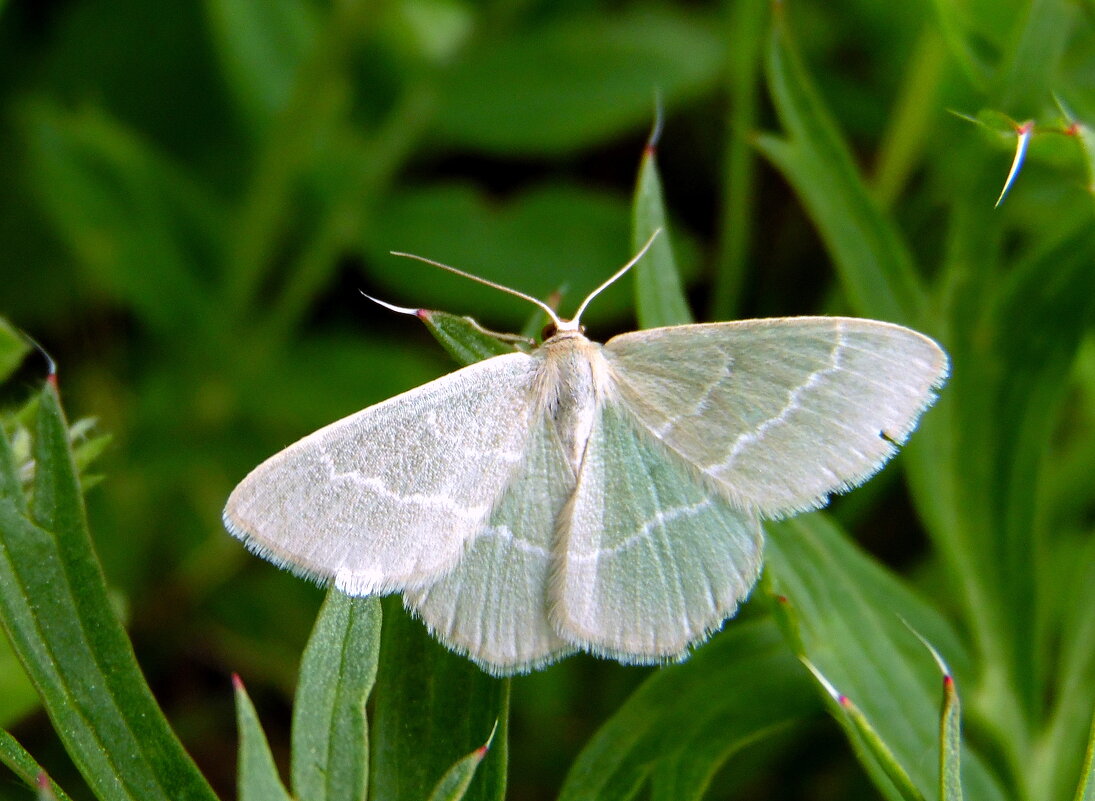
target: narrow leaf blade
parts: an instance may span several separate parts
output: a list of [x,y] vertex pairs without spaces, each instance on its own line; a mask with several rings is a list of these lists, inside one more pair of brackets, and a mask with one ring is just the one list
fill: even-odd
[[498,722],[495,743],[477,772],[465,796],[468,801],[500,801],[504,798],[509,688],[509,680],[492,678],[466,659],[448,651],[430,637],[424,627],[402,610],[399,598],[393,596],[383,600],[384,622],[380,665],[375,693],[371,779],[373,797],[390,801],[418,801],[429,796],[437,780],[460,754],[468,753],[481,743],[484,735]]
[[417,315],[427,327],[430,332],[452,357],[461,364],[465,365],[497,355],[514,352],[513,344],[491,335],[470,318],[439,311],[421,310]]
[[[44,770],[37,762],[18,742],[11,734],[4,730],[0,730],[0,761],[30,787],[41,786],[42,782],[42,777],[46,775]],[[69,797],[60,787],[47,778],[45,783],[54,797],[60,801],[68,801]]]
[[29,346],[24,337],[4,318],[0,316],[0,382],[6,380],[16,370],[29,351]]
[[1093,715],[1091,728],[1083,766],[1074,801],[1095,801],[1095,715]]
[[428,801],[462,801],[478,767],[488,752],[495,733],[493,729],[487,742],[456,762],[439,781],[430,796]]
[[292,801],[281,781],[271,752],[254,707],[239,676],[233,677],[239,735],[238,789],[240,801]]
[[696,652],[687,662],[663,668],[651,675],[590,740],[571,767],[559,797],[561,801],[622,801],[634,798],[649,779],[653,781],[654,798],[664,801],[701,798],[718,767],[734,752],[770,732],[816,712],[819,704],[800,668],[787,650],[772,619],[736,623]]
[[[922,646],[902,620],[930,639],[960,672],[973,669],[965,647],[940,613],[905,588],[896,578],[864,555],[823,514],[815,513],[776,523],[765,523],[768,539],[766,572],[773,592],[788,599],[782,610],[796,618],[795,630],[805,655],[843,695],[853,699],[922,796],[933,797],[938,786],[938,765],[924,762],[923,755],[937,751],[939,734],[938,679],[923,657]],[[1003,800],[1006,796],[999,780],[975,751],[963,752],[963,768],[968,789],[974,798]],[[897,790],[874,759],[864,764],[880,789],[893,797]]]
[[368,745],[365,705],[375,680],[380,643],[381,617],[379,600],[372,598],[352,598],[332,588],[328,592],[302,660],[300,680],[294,703],[292,734],[292,784],[295,796],[301,801],[364,801],[367,789]]
[[915,323],[922,319],[926,298],[909,251],[893,222],[882,213],[855,165],[848,148],[817,91],[813,87],[792,40],[785,8],[775,15],[776,22],[768,49],[767,68],[768,84],[788,140],[763,135],[755,140],[759,148],[796,189],[831,253],[844,290],[857,313],[895,322]]
[[662,188],[656,164],[656,151],[653,142],[644,149],[634,195],[632,222],[632,249],[636,253],[659,228],[661,233],[656,237],[647,252],[635,267],[636,308],[640,326],[646,328],[692,323],[692,317],[685,298],[673,253],[666,218]]

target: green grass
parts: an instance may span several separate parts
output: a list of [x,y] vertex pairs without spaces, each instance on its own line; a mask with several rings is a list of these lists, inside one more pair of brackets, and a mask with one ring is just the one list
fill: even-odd
[[[1095,186],[1094,6],[1089,0],[979,3],[786,2],[471,3],[462,0],[76,1],[48,4],[0,3],[0,253],[0,373],[4,413],[0,473],[0,620],[0,798],[201,799],[710,799],[888,798],[1084,801],[1095,797],[1092,761],[1095,696]],[[535,328],[521,302],[387,253],[418,252],[544,298],[560,290],[565,314],[659,226],[667,228],[633,278],[597,299],[584,320],[598,339],[632,327],[734,317],[843,312],[908,324],[940,339],[952,358],[953,376],[895,464],[828,510],[769,525],[765,575],[746,608],[686,663],[652,670],[574,657],[533,676],[498,681],[434,643],[397,603],[329,596],[247,554],[218,524],[226,493],[259,460],[312,429],[496,350],[460,318],[469,313],[493,331]],[[1035,123],[1025,165],[1000,208],[994,210],[1017,144],[1015,123]],[[42,382],[40,363],[9,323],[42,341],[59,363],[60,396]],[[439,309],[424,325],[371,306],[358,289],[402,305]],[[658,96],[665,115],[657,150],[643,153]]]

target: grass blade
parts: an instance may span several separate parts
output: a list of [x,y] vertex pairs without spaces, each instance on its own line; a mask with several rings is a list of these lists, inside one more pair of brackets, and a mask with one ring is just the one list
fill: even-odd
[[756,127],[759,113],[759,88],[766,27],[769,16],[769,3],[750,0],[730,4],[725,36],[728,78],[727,89],[732,118],[727,122],[723,155],[722,202],[719,251],[710,311],[712,320],[735,319],[750,252],[756,200],[756,174],[757,154],[750,138]]
[[862,711],[849,697],[838,691],[817,667],[804,657],[803,662],[837,707],[838,719],[842,719],[851,736],[852,742],[862,761],[865,756],[875,764],[888,779],[903,801],[925,801],[925,797],[913,783],[909,775],[884,739],[872,725]]
[[882,212],[865,184],[837,128],[809,79],[792,41],[784,10],[778,10],[768,53],[767,66],[768,84],[788,140],[766,135],[756,138],[757,146],[796,189],[832,255],[845,292],[857,313],[895,322],[914,323],[922,319],[927,300],[909,252],[896,227]]
[[292,801],[281,781],[271,752],[254,707],[239,677],[233,676],[234,691],[236,702],[239,737],[238,791],[240,801]]
[[438,776],[445,774],[455,758],[474,749],[497,720],[496,743],[476,773],[465,797],[469,801],[499,801],[504,798],[509,687],[509,680],[492,678],[466,659],[450,652],[430,637],[423,626],[403,611],[399,597],[391,596],[383,600],[384,620],[380,665],[375,692],[372,761],[372,796],[387,801],[420,801],[431,793]]
[[375,681],[380,642],[381,619],[380,604],[376,598],[353,598],[332,588],[328,592],[302,660],[300,679],[294,703],[292,734],[292,784],[295,797],[301,801],[365,801],[368,781],[368,744],[365,705]]
[[0,761],[30,787],[47,787],[54,798],[60,801],[69,801],[68,795],[58,786],[48,778],[44,770],[16,740],[11,734],[4,730],[0,730]]
[[1093,717],[1084,763],[1074,801],[1095,801],[1095,715]]
[[478,767],[485,757],[495,734],[493,730],[485,743],[455,763],[438,782],[430,796],[428,801],[462,801]]
[[438,311],[420,310],[417,315],[437,340],[456,361],[465,365],[497,355],[514,352],[513,344],[488,333],[471,318]]
[[29,345],[24,337],[4,318],[0,316],[0,383],[10,377],[23,361],[30,349]]
[[642,328],[649,328],[690,323],[692,319],[684,294],[674,257],[666,220],[662,188],[656,164],[656,130],[643,152],[633,202],[632,229],[632,251],[637,252],[646,243],[656,230],[661,230],[644,256],[635,266],[636,312]]
[[559,801],[621,801],[635,797],[648,780],[652,785],[652,797],[660,801],[700,799],[718,768],[736,751],[783,726],[815,713],[819,705],[800,669],[780,639],[778,630],[769,619],[736,623],[699,650],[685,663],[666,667],[652,674],[591,739],[569,770]]
[[[936,676],[923,659],[923,647],[903,623],[902,619],[936,643],[954,665],[971,672],[973,668],[968,653],[944,617],[862,553],[823,514],[811,514],[764,526],[769,535],[766,572],[775,593],[787,599],[780,607],[784,615],[794,621],[792,641],[842,694],[851,697],[923,796],[932,798],[939,784],[936,764],[924,762],[923,754],[937,751],[939,727]],[[967,751],[962,757],[971,797],[1001,801],[1006,797],[1000,782],[977,753]],[[880,788],[889,788],[891,780],[873,759],[864,764]],[[858,741],[849,724],[853,744]]]

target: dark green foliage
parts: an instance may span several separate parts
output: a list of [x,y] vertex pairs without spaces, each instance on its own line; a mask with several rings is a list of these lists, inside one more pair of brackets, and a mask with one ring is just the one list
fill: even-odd
[[[959,798],[1015,801],[1092,799],[1092,710],[1095,706],[1095,356],[1093,7],[1088,0],[902,3],[793,1],[477,3],[454,0],[164,0],[0,3],[0,275],[3,315],[52,349],[66,406],[102,422],[67,425],[23,338],[0,323],[3,443],[0,461],[0,613],[11,644],[0,640],[0,725],[1,799],[31,798],[42,766],[76,799],[231,797],[255,798],[339,799],[473,798],[553,799],[844,798]],[[523,302],[389,253],[410,250],[544,298],[558,290],[564,317],[659,225],[666,229],[636,273],[596,299],[582,320],[599,339],[630,328],[730,316],[849,313],[906,323],[937,337],[951,354],[954,375],[895,465],[832,510],[770,525],[766,575],[747,608],[689,662],[650,672],[573,657],[537,676],[501,682],[442,649],[391,601],[356,600],[321,592],[249,555],[219,527],[219,510],[232,485],[265,456],[320,425],[421,383],[460,363],[511,348],[464,323],[468,313],[490,330],[519,331],[532,312]],[[1034,122],[1028,159],[1000,209],[993,209],[1016,145],[1016,125]],[[400,305],[440,310],[423,324],[364,301],[358,289]],[[242,675],[259,709],[238,689],[239,736],[231,722],[229,674]],[[666,110],[658,151],[643,152],[658,94]],[[949,693],[919,633],[954,672]],[[475,754],[498,724],[482,764]],[[843,731],[846,748],[823,745]]]

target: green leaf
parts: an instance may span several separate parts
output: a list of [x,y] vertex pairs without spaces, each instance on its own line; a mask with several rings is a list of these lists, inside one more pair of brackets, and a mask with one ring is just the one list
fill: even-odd
[[[990,712],[1019,736],[1042,703],[1041,651],[1037,644],[1043,641],[1040,577],[1044,548],[1038,493],[1031,490],[1042,485],[1049,445],[1057,435],[1060,413],[1069,389],[1068,379],[1079,344],[1095,319],[1095,275],[1089,266],[1095,257],[1095,236],[1086,220],[1070,233],[1016,261],[1004,279],[993,276],[990,292],[977,282],[966,286],[955,300],[949,347],[956,370],[939,408],[928,414],[910,449],[908,465],[919,497],[924,497],[933,540],[953,565],[970,621],[969,625],[991,681],[1004,693]],[[968,247],[986,248],[977,233]]]
[[960,723],[961,719],[960,702],[953,678],[949,675],[944,675],[944,700],[941,721],[940,796],[944,801],[962,801],[963,797],[961,778],[961,734]]
[[749,2],[730,3],[725,38],[728,78],[727,87],[731,116],[726,123],[725,148],[723,152],[720,244],[711,304],[711,315],[714,320],[733,320],[740,305],[740,292],[748,267],[757,198],[757,155],[750,138],[757,125],[759,113],[759,78],[770,7],[769,2]]
[[233,677],[239,735],[238,790],[240,801],[291,801],[289,794],[285,789],[278,774],[277,768],[254,707],[239,676]]
[[939,23],[940,31],[954,60],[963,70],[968,81],[975,87],[982,88],[988,83],[990,76],[990,68],[977,54],[969,44],[965,16],[968,12],[966,6],[946,0],[931,0]]
[[40,394],[37,435],[33,451],[37,467],[31,520],[26,516],[22,491],[0,497],[0,616],[10,639],[70,755],[94,792],[103,800],[162,801],[209,801],[215,797],[167,724],[139,670],[127,637],[111,606],[100,567],[92,549],[62,413],[53,387],[48,387]]
[[44,784],[58,801],[68,801],[68,795],[50,779],[43,780],[46,774],[43,768],[22,747],[11,734],[4,730],[0,730],[0,761],[30,787],[37,787],[41,788]]
[[[823,514],[815,513],[776,523],[765,523],[768,539],[766,571],[774,593],[787,599],[781,608],[794,625],[792,640],[837,689],[854,702],[923,797],[933,797],[938,786],[937,764],[923,760],[924,754],[937,751],[939,738],[938,677],[910,626],[936,645],[960,674],[972,669],[967,651],[939,612],[910,592],[898,580],[858,550]],[[964,780],[972,798],[1004,800],[1007,796],[980,756],[967,749],[963,754]],[[903,798],[875,758],[865,754],[851,725],[845,724],[857,752],[879,789],[890,798]]]
[[38,697],[33,684],[29,680],[6,638],[0,638],[0,726],[9,725],[19,720],[38,706]]
[[365,801],[368,783],[368,744],[365,705],[376,677],[381,627],[380,602],[374,598],[353,598],[332,588],[328,592],[302,660],[300,678],[293,709],[292,742],[292,784],[295,797],[301,801]]
[[513,344],[487,332],[472,319],[442,312],[422,310],[417,314],[432,334],[445,349],[459,364],[466,365],[493,356],[514,352]]
[[675,261],[666,218],[662,189],[656,163],[655,145],[651,143],[644,150],[633,200],[632,229],[632,250],[637,253],[656,231],[661,231],[634,268],[637,316],[642,329],[691,323],[692,317],[685,298]]
[[460,755],[469,753],[483,741],[497,721],[496,743],[477,772],[465,796],[466,801],[501,801],[505,794],[509,680],[490,677],[467,659],[450,652],[430,637],[423,626],[403,611],[399,597],[385,598],[380,667],[374,697],[372,772],[372,797],[389,801],[420,801],[428,796],[437,781]]
[[477,748],[454,764],[439,781],[430,795],[429,801],[461,801],[464,797],[471,782],[480,764],[487,754],[495,733],[493,729],[485,744]]
[[[1095,572],[1095,541],[1085,529],[1072,543],[1066,540],[1055,543],[1055,558],[1044,566],[1049,580],[1056,589],[1063,604],[1060,616],[1049,620],[1062,645],[1054,674],[1050,674],[1055,699],[1040,741],[1043,745],[1036,759],[1029,765],[1030,787],[1047,788],[1046,797],[1065,798],[1072,790],[1076,775],[1092,768],[1082,768],[1085,759],[1083,742],[1091,740],[1095,702],[1095,616],[1089,613],[1095,606],[1095,582],[1090,581]],[[1084,475],[1085,497],[1090,495],[1090,470]],[[1095,794],[1095,781],[1089,781],[1090,793]]]
[[244,0],[206,0],[205,6],[211,29],[236,106],[245,112],[248,121],[256,132],[262,132],[288,101],[299,69],[315,39],[319,27],[313,5],[301,0],[269,0],[260,5]]
[[652,797],[658,801],[685,801],[702,798],[716,771],[733,754],[762,737],[815,713],[819,706],[800,668],[786,648],[770,619],[732,623],[683,664],[667,666],[653,673],[591,739],[571,767],[559,797],[561,801],[620,801],[637,797],[645,782],[651,782]]
[[1006,61],[1001,66],[995,79],[995,96],[999,98],[999,104],[1019,118],[1038,112],[1058,82],[1062,55],[1069,37],[1074,31],[1075,10],[1070,3],[1060,0],[1030,0],[1014,18],[1013,31],[1005,49]]
[[844,291],[856,313],[889,321],[914,324],[923,319],[927,301],[910,254],[896,227],[882,212],[864,182],[837,128],[809,79],[792,42],[784,8],[777,15],[768,51],[767,66],[768,83],[787,139],[764,134],[756,139],[757,146],[795,188],[832,255]]
[[914,785],[908,774],[887,744],[856,704],[829,682],[822,672],[805,658],[804,663],[827,693],[836,707],[838,718],[844,722],[856,751],[861,755],[861,759],[865,756],[884,774],[903,801],[924,801],[925,797]]
[[0,383],[11,376],[20,365],[31,348],[25,338],[4,318],[0,316]]
[[664,5],[637,10],[622,7],[612,15],[570,16],[499,40],[483,36],[480,46],[464,55],[444,78],[439,91],[437,133],[457,144],[500,154],[559,154],[596,144],[644,124],[648,118],[653,88],[658,87],[671,107],[702,92],[717,81],[724,53],[717,31],[700,16]]
[[1095,717],[1093,715],[1084,762],[1074,801],[1095,801]]
[[0,428],[0,498],[6,499],[13,503],[20,512],[26,514],[28,506],[19,473],[19,464],[5,428]]
[[71,113],[42,103],[30,109],[25,122],[31,142],[31,164],[40,192],[40,202],[87,275],[156,330],[173,332],[189,340],[208,331],[218,319],[210,307],[212,267],[220,261],[221,238],[227,216],[222,205],[134,133],[98,111]]
[[961,778],[961,706],[959,696],[951,670],[938,650],[925,638],[913,630],[934,659],[942,676],[943,701],[940,722],[940,762],[939,777],[940,785],[939,796],[942,801],[962,801],[963,797]]
[[1066,103],[1059,97],[1055,96],[1055,100],[1059,110],[1064,119],[1064,126],[1066,134],[1074,137],[1080,152],[1084,168],[1085,181],[1084,185],[1089,194],[1095,194],[1095,131],[1090,126],[1079,120]]

